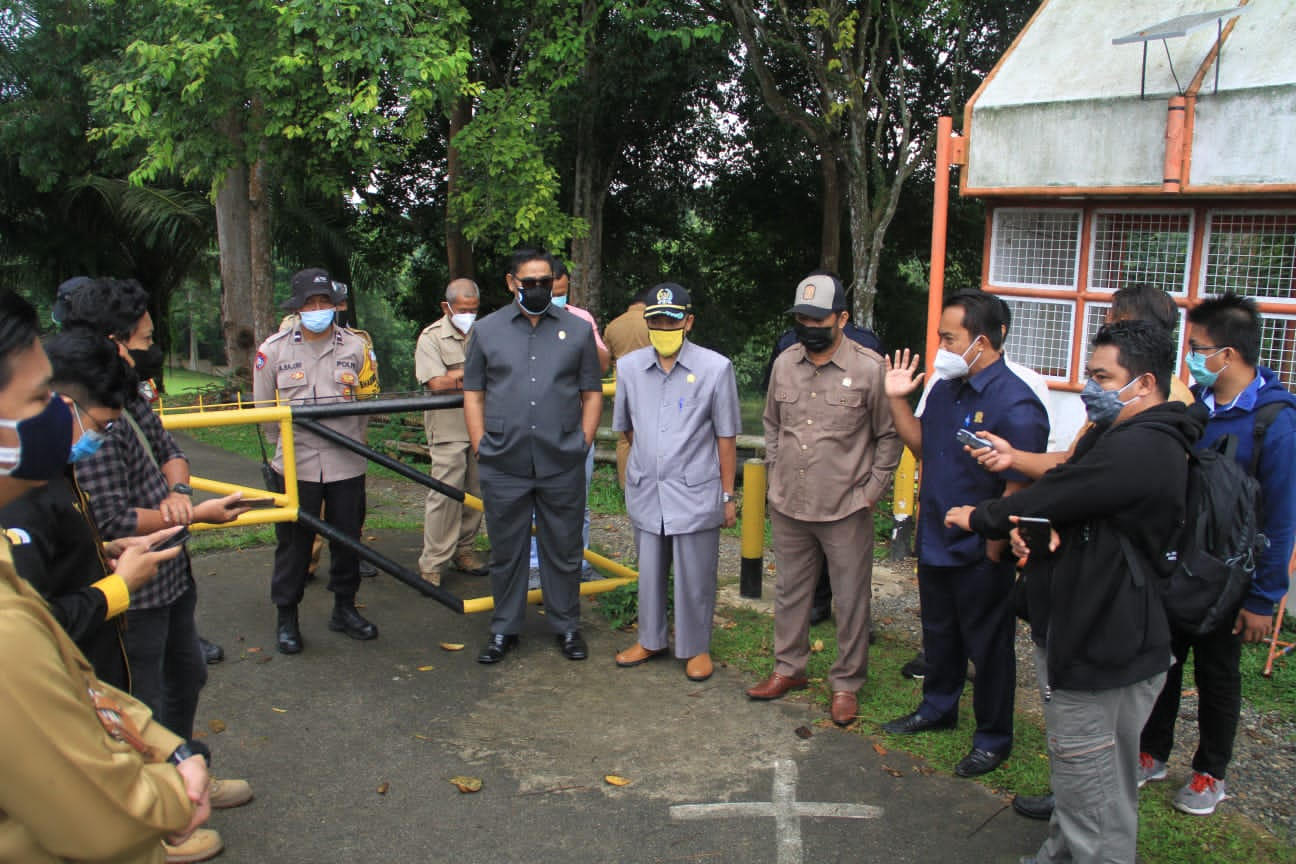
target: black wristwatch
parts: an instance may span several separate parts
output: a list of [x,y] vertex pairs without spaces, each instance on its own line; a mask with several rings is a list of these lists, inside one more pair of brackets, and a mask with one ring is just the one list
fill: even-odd
[[186,495],[191,497],[193,494],[193,488],[188,483],[182,482],[177,482],[171,487],[171,491],[178,494]]
[[194,756],[201,755],[199,751],[192,746],[189,742],[185,742],[177,746],[167,759],[168,763],[178,766],[184,761]]

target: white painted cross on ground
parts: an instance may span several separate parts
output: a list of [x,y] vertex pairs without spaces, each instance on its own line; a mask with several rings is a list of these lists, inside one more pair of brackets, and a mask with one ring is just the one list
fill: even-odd
[[802,817],[861,819],[879,818],[883,812],[882,808],[869,805],[833,803],[797,802],[796,795],[798,770],[795,761],[790,760],[776,760],[774,772],[772,798],[771,802],[721,802],[717,803],[676,805],[670,808],[672,820],[687,821],[721,818],[756,817],[772,817],[776,819],[777,864],[801,864],[803,858],[802,839],[800,821]]

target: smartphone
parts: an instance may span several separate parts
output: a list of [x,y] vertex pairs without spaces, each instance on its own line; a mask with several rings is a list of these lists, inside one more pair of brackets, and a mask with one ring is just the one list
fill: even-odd
[[245,507],[253,509],[261,509],[272,508],[276,506],[275,499],[266,497],[268,498],[245,498],[227,505],[226,508],[231,510]]
[[183,544],[190,538],[190,530],[186,527],[181,527],[180,530],[151,547],[149,551],[153,552],[164,551]]
[[968,430],[964,428],[959,428],[956,433],[957,442],[975,449],[991,448],[993,446],[991,442],[985,439],[978,437]]
[[1018,528],[1027,546],[1032,554],[1043,556],[1049,554],[1052,529],[1050,521],[1046,518],[1019,516],[1018,521]]

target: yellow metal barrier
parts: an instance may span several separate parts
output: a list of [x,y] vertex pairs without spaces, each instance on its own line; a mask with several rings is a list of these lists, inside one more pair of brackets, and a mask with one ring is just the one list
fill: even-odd
[[745,461],[743,467],[743,493],[740,580],[740,595],[749,598],[760,598],[762,591],[764,531],[767,475],[764,460],[752,458]]

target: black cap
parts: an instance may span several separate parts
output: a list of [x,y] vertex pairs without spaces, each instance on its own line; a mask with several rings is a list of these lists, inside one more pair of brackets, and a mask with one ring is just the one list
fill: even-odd
[[803,279],[797,286],[793,306],[787,310],[787,314],[800,314],[818,320],[822,319],[833,313],[843,311],[847,308],[845,290],[839,279],[827,274],[814,274]]
[[65,281],[58,286],[56,300],[51,311],[51,318],[54,323],[61,325],[68,312],[68,306],[71,296],[76,293],[79,289],[93,281],[90,277],[82,276],[76,276]]
[[310,268],[298,272],[291,277],[290,283],[292,290],[292,296],[282,304],[283,309],[291,311],[300,310],[309,298],[315,296],[327,296],[332,304],[336,305],[334,282],[326,270],[319,268]]
[[680,321],[691,312],[691,297],[686,289],[675,283],[662,283],[649,290],[646,300],[646,307],[644,311],[644,317],[667,316]]

